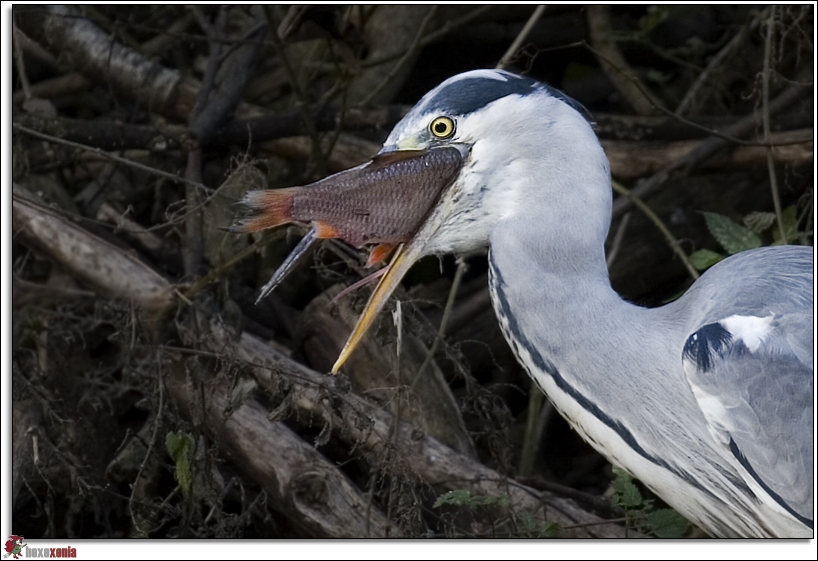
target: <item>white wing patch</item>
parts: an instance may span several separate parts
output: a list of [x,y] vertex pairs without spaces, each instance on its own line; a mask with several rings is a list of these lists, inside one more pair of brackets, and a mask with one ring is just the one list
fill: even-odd
[[[728,431],[732,428],[726,425],[729,415],[724,405],[720,399],[704,390],[696,384],[688,376],[688,381],[699,406],[708,424],[708,428],[714,439],[727,449],[730,436]],[[685,363],[686,371],[689,366]]]
[[769,316],[763,317],[734,315],[724,319],[719,322],[732,336],[734,340],[740,340],[747,348],[750,352],[755,352],[766,339],[772,330],[772,321],[775,315],[771,313]]

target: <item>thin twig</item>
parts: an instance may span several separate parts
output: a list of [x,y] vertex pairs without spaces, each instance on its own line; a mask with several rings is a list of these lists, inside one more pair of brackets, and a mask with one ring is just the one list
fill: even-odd
[[26,100],[32,99],[31,87],[26,74],[22,47],[20,44],[20,33],[13,18],[12,17],[13,46],[15,61],[17,68],[18,75]]
[[426,368],[432,360],[434,355],[437,351],[439,345],[444,336],[445,331],[458,289],[461,283],[466,267],[464,258],[460,257],[457,261],[457,268],[447,300],[438,330],[434,340],[417,374],[410,387],[414,389],[419,381]]
[[367,96],[358,106],[366,106],[392,81],[400,70],[412,57],[420,48],[423,34],[426,28],[433,18],[437,11],[437,6],[432,6],[424,17],[410,46],[399,60],[383,79]]
[[[726,141],[745,146],[770,146],[771,144],[767,141],[747,141],[709,128],[689,120],[664,107],[655,100],[650,92],[642,86],[641,82],[637,78],[620,69],[620,73],[627,79],[632,81],[654,107],[663,113],[676,120],[698,130],[705,132],[710,136],[714,136]],[[586,41],[584,45],[600,58],[611,64],[614,64],[587,42]],[[800,143],[792,140],[791,144]],[[805,87],[799,83],[798,88]],[[788,144],[786,143],[780,143],[778,145]]]
[[506,69],[511,60],[534,27],[537,22],[545,11],[547,5],[539,5],[531,15],[525,25],[509,48],[507,50],[496,67],[498,69]]
[[[131,230],[120,225],[112,225],[107,222],[83,216],[81,218],[86,221],[106,227],[135,234],[143,234],[165,228],[169,225],[182,223],[192,213],[197,212],[215,198],[228,183],[226,182],[214,190],[194,181],[175,175],[117,156],[96,148],[55,137],[35,131],[16,123],[12,123],[13,127],[26,134],[51,142],[68,146],[93,153],[110,160],[180,183],[194,186],[209,194],[198,206],[187,210],[183,213],[163,223],[137,230]],[[54,207],[52,211],[73,220],[77,219],[77,215],[62,210]]]
[[648,218],[662,233],[670,246],[680,259],[690,275],[695,281],[700,275],[692,265],[677,239],[672,234],[659,217],[637,196],[632,192],[616,181],[612,181],[612,188],[619,194],[626,197],[644,213]]
[[227,261],[217,267],[215,267],[181,294],[188,300],[192,300],[195,295],[211,283],[224,276],[226,272],[261,248],[275,240],[280,239],[280,236],[265,236],[252,244],[242,249]]
[[590,39],[594,47],[592,50],[601,61],[602,69],[638,115],[650,115],[654,113],[654,109],[663,109],[660,105],[644,86],[639,78],[635,76],[630,66],[625,59],[615,42],[614,33],[610,19],[610,10],[608,6],[600,5],[592,5],[587,8],[587,17]]
[[[185,274],[190,275],[196,275],[201,264],[204,250],[203,241],[203,222],[202,205],[199,195],[199,190],[189,183],[185,188],[185,206],[186,212],[184,240],[182,254]],[[196,183],[201,183],[203,159],[201,148],[197,147],[187,153],[186,177]]]
[[188,179],[184,177],[159,170],[119,156],[109,153],[98,148],[74,142],[33,130],[18,123],[12,123],[12,127],[21,132],[40,139],[93,153],[103,158],[132,167],[151,174],[168,179],[175,182],[190,185],[209,192],[209,189],[202,184]]
[[545,401],[545,396],[533,379],[529,389],[529,398],[526,416],[526,423],[525,434],[520,456],[518,471],[519,475],[526,478],[532,474],[534,462],[539,446],[539,440],[536,436],[538,423],[543,405]]
[[[680,173],[689,171],[711,157],[730,142],[730,137],[710,131],[711,137],[702,140],[685,156],[666,166],[648,178],[639,182],[632,190],[632,194],[639,198],[645,199],[656,192],[673,176]],[[812,86],[807,84],[795,83],[769,103],[769,111],[771,115],[776,114],[800,98]],[[731,135],[744,135],[749,134],[756,128],[756,114],[750,113],[724,129]],[[612,213],[613,219],[617,218],[630,208],[631,200],[626,198],[619,198],[613,204]],[[740,144],[770,145],[770,142],[752,143],[746,143],[741,140]],[[778,145],[795,144],[795,140],[790,142],[778,143]],[[683,118],[673,115],[675,119],[685,122]]]
[[280,40],[284,41],[299,26],[304,15],[309,8],[308,6],[298,5],[291,5],[275,32],[276,32]]
[[[154,418],[154,425],[150,440],[147,447],[145,455],[141,463],[132,485],[132,491],[128,503],[130,515],[135,528],[139,531],[143,531],[139,526],[138,522],[133,510],[134,496],[139,486],[138,482],[143,472],[151,457],[157,438],[159,429],[162,423],[162,419],[164,412],[164,381],[162,373],[162,361],[158,359],[158,355],[155,353],[155,362],[157,369],[157,383],[159,398],[159,402],[157,412]],[[154,347],[155,352],[159,347]],[[145,531],[143,535],[149,535]]]
[[[772,50],[772,40],[774,32],[777,7],[773,5],[770,9],[766,31],[762,89],[763,101],[762,115],[764,138],[769,142],[770,132],[770,116],[769,103]],[[784,225],[780,199],[772,152],[772,148],[768,145],[766,150],[767,164],[774,207],[776,218],[781,236],[782,243],[787,244],[786,232]]]
[[[495,6],[482,6],[477,8],[463,17],[451,23],[446,23],[439,29],[422,38],[420,42],[420,47],[423,48],[440,40],[448,34],[470,22],[474,19],[486,13]],[[394,53],[379,58],[375,58],[368,60],[361,64],[361,68],[367,68],[389,62],[403,55],[400,53]]]
[[707,66],[699,75],[694,83],[688,90],[684,97],[677,107],[675,113],[680,116],[686,112],[695,100],[700,90],[708,81],[715,70],[729,58],[746,40],[750,32],[754,30],[760,23],[762,16],[758,15],[752,19],[748,25],[742,27],[736,35],[711,59]]
[[194,15],[199,26],[207,37],[209,50],[208,61],[197,95],[195,104],[188,118],[190,123],[194,123],[207,105],[210,95],[214,88],[215,78],[222,59],[222,48],[220,40],[224,38],[223,29],[226,24],[226,11],[222,5],[219,10],[216,22],[212,25],[208,22],[206,17],[198,6],[192,6],[188,8]]
[[446,23],[441,29],[431,33],[421,41],[421,47],[425,47],[439,40],[451,32],[470,22],[474,19],[486,13],[494,7],[489,5],[480,7],[450,24]]
[[325,175],[326,159],[321,149],[321,142],[311,115],[307,98],[305,93],[301,87],[298,77],[287,56],[286,49],[278,34],[274,16],[271,6],[267,5],[264,9],[264,13],[271,31],[269,36],[289,79],[293,93],[298,101],[298,107],[300,111],[311,142],[312,150],[319,168],[318,171],[321,175]]
[[[224,6],[220,7],[215,21],[212,26],[199,8],[194,6],[189,8],[196,18],[200,27],[210,40],[208,44],[209,51],[208,64],[198,91],[195,104],[188,118],[189,131],[197,138],[196,144],[187,154],[186,178],[201,184],[203,159],[201,146],[202,136],[209,136],[208,131],[201,131],[199,119],[202,114],[209,106],[208,102],[214,89],[216,75],[222,60],[222,46],[219,40],[224,37],[224,29],[227,23],[227,12]],[[201,211],[193,211],[193,209],[201,209],[198,190],[188,185],[185,193],[186,209],[189,215],[185,221],[184,243],[182,250],[184,270],[187,275],[194,275],[198,272],[204,252],[203,239],[203,216]]]
[[616,258],[621,246],[629,221],[632,216],[632,212],[626,212],[619,224],[617,231],[611,245],[611,247],[606,260],[606,264],[609,270]]

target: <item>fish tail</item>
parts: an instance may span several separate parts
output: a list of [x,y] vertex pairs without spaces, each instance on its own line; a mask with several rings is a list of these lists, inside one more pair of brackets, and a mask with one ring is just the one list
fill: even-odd
[[239,203],[243,208],[244,215],[233,225],[225,229],[231,232],[238,233],[248,233],[285,224],[293,221],[291,214],[295,192],[291,187],[286,189],[248,191],[243,200]]

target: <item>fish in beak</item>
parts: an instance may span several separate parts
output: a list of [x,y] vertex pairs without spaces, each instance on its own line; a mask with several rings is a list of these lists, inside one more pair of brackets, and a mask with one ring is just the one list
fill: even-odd
[[426,243],[442,223],[442,214],[436,206],[442,195],[455,180],[463,164],[462,150],[452,146],[414,150],[398,150],[381,153],[365,164],[333,175],[309,185],[271,190],[249,191],[241,203],[245,211],[244,216],[227,230],[238,233],[247,233],[295,222],[312,224],[307,242],[301,243],[262,290],[260,298],[269,293],[316,238],[338,238],[358,248],[373,244],[368,264],[377,263],[396,247],[394,254],[334,366],[331,373],[336,373],[354,350],[408,270],[422,256]]

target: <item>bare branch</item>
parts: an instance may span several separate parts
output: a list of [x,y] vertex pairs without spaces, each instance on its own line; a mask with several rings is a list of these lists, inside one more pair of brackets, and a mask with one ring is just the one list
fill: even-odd
[[536,7],[534,11],[523,28],[510,46],[497,65],[497,69],[506,69],[522,44],[545,11],[546,7],[544,4]]
[[15,239],[43,251],[84,281],[100,288],[108,295],[132,300],[147,310],[160,311],[168,307],[173,301],[171,284],[131,255],[86,231],[57,213],[33,201],[23,188],[13,185],[12,227]]

